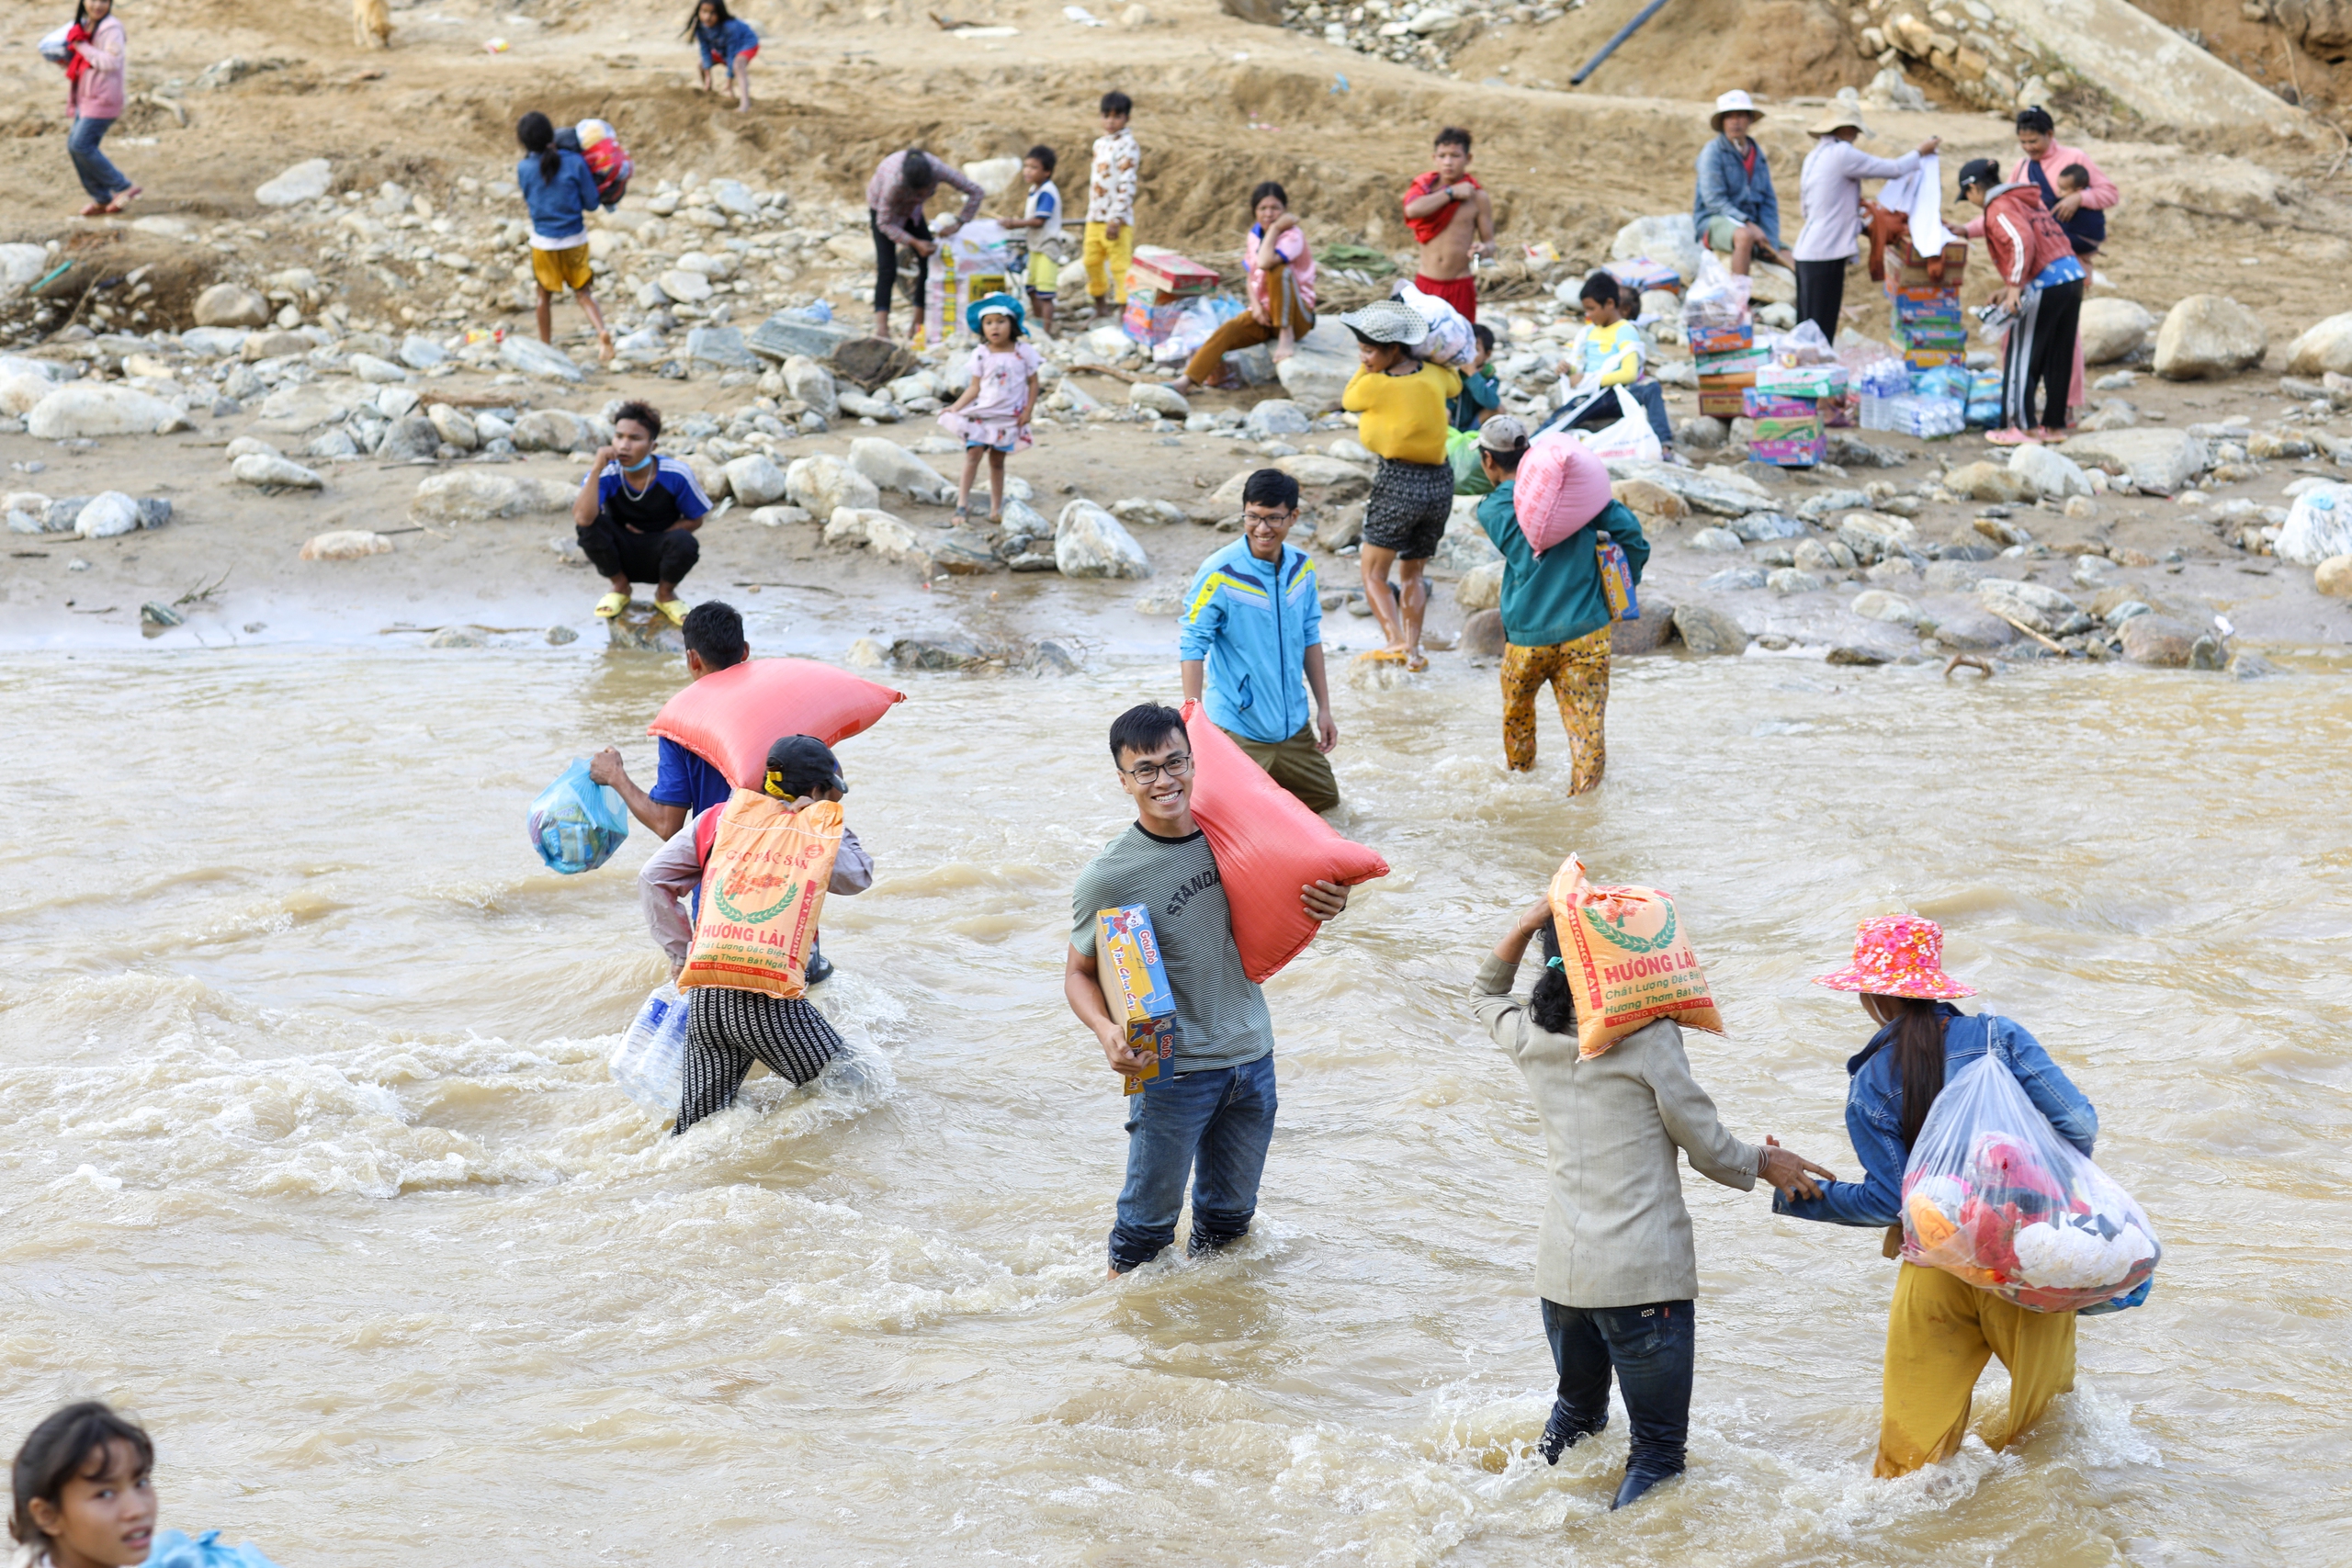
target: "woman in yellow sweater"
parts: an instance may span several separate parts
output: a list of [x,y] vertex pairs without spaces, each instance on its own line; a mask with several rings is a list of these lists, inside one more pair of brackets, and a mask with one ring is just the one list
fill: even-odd
[[[1389,645],[1363,658],[1423,670],[1428,664],[1420,645],[1427,596],[1425,565],[1444,535],[1453,499],[1453,471],[1445,455],[1449,400],[1460,393],[1460,377],[1451,369],[1414,360],[1408,350],[1426,338],[1428,327],[1419,313],[1401,302],[1383,299],[1340,318],[1359,340],[1361,367],[1343,391],[1342,409],[1361,414],[1358,440],[1380,459],[1367,503],[1360,557],[1364,592]],[[1401,591],[1392,599],[1387,578],[1391,563],[1400,563]]]

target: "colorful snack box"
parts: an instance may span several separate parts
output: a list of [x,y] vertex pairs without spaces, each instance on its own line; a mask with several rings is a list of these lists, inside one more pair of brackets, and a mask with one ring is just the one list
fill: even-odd
[[1845,389],[1847,375],[1844,366],[1783,366],[1775,364],[1758,370],[1755,384],[1758,392],[1815,399],[1836,395]]
[[1688,348],[1695,355],[1744,353],[1753,346],[1754,327],[1751,320],[1734,327],[1702,328],[1690,331],[1687,338]]
[[1130,294],[1139,291],[1157,292],[1174,299],[1214,292],[1219,282],[1219,273],[1177,252],[1160,247],[1136,246],[1133,253],[1126,281]]
[[1781,394],[1767,390],[1761,385],[1745,389],[1743,393],[1743,413],[1750,419],[1773,419],[1786,421],[1810,421],[1818,419],[1818,402],[1812,398]]
[[1808,439],[1751,439],[1748,448],[1749,459],[1785,468],[1819,466],[1826,458],[1826,437],[1817,434]]
[[1729,375],[1750,376],[1772,364],[1769,350],[1750,347],[1720,353],[1702,353],[1694,355],[1694,368],[1701,378]]
[[1175,1035],[1175,1003],[1147,905],[1099,908],[1097,915],[1096,970],[1111,1015],[1125,1023],[1128,1046],[1154,1059],[1145,1071],[1125,1076],[1125,1094],[1136,1094],[1165,1069],[1171,1072]]

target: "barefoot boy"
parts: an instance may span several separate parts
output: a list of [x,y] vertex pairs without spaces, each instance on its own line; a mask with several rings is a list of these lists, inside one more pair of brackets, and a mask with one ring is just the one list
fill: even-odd
[[1467,130],[1447,126],[1435,138],[1432,170],[1418,176],[1404,194],[1403,213],[1420,247],[1415,287],[1453,305],[1466,319],[1476,321],[1476,303],[1474,260],[1494,255],[1492,204],[1477,180],[1468,175],[1472,139]]

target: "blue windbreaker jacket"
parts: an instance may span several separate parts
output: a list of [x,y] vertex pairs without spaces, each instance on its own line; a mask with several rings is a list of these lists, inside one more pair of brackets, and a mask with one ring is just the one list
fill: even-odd
[[1308,724],[1313,710],[1304,674],[1305,649],[1321,642],[1318,586],[1311,556],[1286,544],[1278,563],[1259,560],[1244,538],[1212,554],[1199,566],[1188,590],[1182,612],[1181,659],[1205,660],[1204,705],[1211,721],[1235,735],[1268,743],[1288,739]]

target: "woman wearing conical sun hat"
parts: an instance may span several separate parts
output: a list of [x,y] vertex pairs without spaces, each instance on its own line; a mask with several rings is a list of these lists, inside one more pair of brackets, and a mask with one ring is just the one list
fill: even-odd
[[[1984,1012],[1964,1015],[1951,1001],[1976,992],[1941,969],[1942,931],[1934,921],[1895,914],[1860,922],[1849,967],[1817,978],[1815,984],[1859,994],[1862,1007],[1878,1029],[1849,1063],[1848,1132],[1866,1175],[1860,1182],[1822,1181],[1818,1199],[1774,1198],[1775,1213],[1854,1226],[1899,1228],[1901,1188],[1909,1151],[1943,1085],[1990,1051],[2006,1066],[2059,1134],[2088,1158],[2098,1125],[2096,1110],[2031,1035],[2013,1021]],[[2074,1386],[2076,1314],[2030,1311],[1938,1268],[1901,1263],[1889,1317],[1884,1362],[1882,1431],[1873,1474],[1897,1477],[1951,1456],[1966,1435],[1973,1386],[1988,1358],[1997,1355],[2013,1378],[2007,1418],[1984,1437],[1998,1450],[2030,1428],[2052,1398]]]
[[1940,138],[1929,137],[1915,150],[1891,161],[1865,152],[1854,143],[1868,132],[1855,112],[1835,102],[1806,131],[1818,140],[1802,164],[1800,190],[1804,220],[1794,247],[1798,318],[1815,321],[1828,343],[1835,344],[1846,272],[1857,252],[1862,180],[1896,178],[1916,171],[1922,158],[1937,152]]

